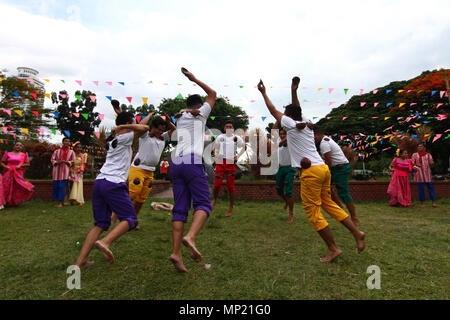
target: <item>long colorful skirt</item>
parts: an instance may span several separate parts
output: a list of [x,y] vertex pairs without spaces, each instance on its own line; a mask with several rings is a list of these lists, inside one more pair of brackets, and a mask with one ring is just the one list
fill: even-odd
[[30,200],[34,192],[34,187],[31,183],[24,179],[22,171],[11,169],[4,173],[2,181],[3,181],[4,197],[7,205],[13,206],[17,206],[24,201]]
[[391,195],[391,199],[388,205],[393,206],[400,205],[404,207],[408,207],[412,205],[411,198],[411,194],[409,178],[408,176],[399,176],[394,172],[390,183],[388,189],[387,194]]

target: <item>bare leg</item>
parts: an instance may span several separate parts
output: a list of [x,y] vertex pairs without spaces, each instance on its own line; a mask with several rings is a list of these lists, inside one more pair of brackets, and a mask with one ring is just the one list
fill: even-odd
[[[140,211],[144,203],[139,203],[141,202],[134,201],[133,203],[135,210],[137,216]],[[136,226],[135,230],[140,230],[140,227],[138,226]]]
[[342,252],[337,246],[332,235],[330,230],[328,226],[327,227],[319,231],[318,232],[326,244],[328,248],[328,252],[325,258],[320,258],[320,262],[325,263],[333,261],[335,258],[342,254]]
[[112,242],[114,241],[122,235],[127,232],[128,232],[130,227],[128,221],[124,220],[123,220],[116,226],[114,228],[108,235],[101,240],[99,240],[95,242],[95,246],[102,252],[105,257],[106,260],[110,263],[114,263],[115,259],[113,254],[109,248]]
[[173,221],[172,224],[173,251],[169,259],[173,264],[176,269],[181,272],[189,272],[186,268],[183,263],[181,248],[182,239],[184,228],[184,222],[180,221]]
[[437,206],[434,200],[432,200],[432,207],[436,208]]
[[213,198],[214,196],[212,204],[213,210],[214,208],[215,207],[218,196],[220,189],[219,187],[218,189],[214,189],[213,192]]
[[117,215],[113,212],[112,211],[111,219],[112,223],[116,224],[114,223],[116,223],[118,219]]
[[353,234],[357,244],[358,253],[362,252],[365,248],[365,233],[360,231],[349,217],[344,220],[340,222]]
[[331,191],[331,197],[334,202],[340,207],[342,208],[344,207],[342,203],[341,203],[337,194],[337,191],[336,190],[332,185],[330,189]]
[[361,222],[360,221],[358,217],[356,216],[356,212],[355,207],[353,202],[350,202],[346,204],[347,209],[348,209],[351,216],[351,218],[354,224],[356,225]]
[[183,244],[189,248],[191,252],[191,256],[196,262],[200,262],[202,259],[202,255],[198,250],[195,245],[195,240],[200,231],[204,225],[208,217],[207,213],[203,210],[199,210],[194,213],[193,220],[188,233],[182,240]]
[[89,254],[93,247],[95,242],[96,242],[101,234],[104,230],[102,228],[95,226],[88,234],[84,242],[78,258],[76,262],[76,265],[80,268],[86,267],[94,263],[93,261],[88,261],[88,258]]
[[230,202],[228,211],[226,213],[226,217],[231,216],[234,206],[234,202],[235,192],[233,191],[234,192],[229,192]]
[[293,218],[294,210],[293,212],[294,202],[294,198],[292,197],[288,197],[287,199],[286,197],[286,202],[289,207],[289,214],[288,223],[292,223],[293,222]]
[[284,211],[285,210],[287,209],[289,204],[288,205],[288,200],[284,194],[284,192],[281,196],[285,202],[284,206],[283,207]]

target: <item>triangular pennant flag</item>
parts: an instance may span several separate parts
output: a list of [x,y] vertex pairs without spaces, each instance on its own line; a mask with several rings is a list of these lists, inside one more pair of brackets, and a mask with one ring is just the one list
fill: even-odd
[[57,112],[52,112],[52,113],[57,119],[59,117],[59,113]]
[[320,91],[324,88],[318,88],[318,91]]
[[393,104],[392,102],[388,102],[386,105],[386,107],[388,107]]
[[142,116],[138,115],[136,117],[137,122],[139,123],[141,119]]
[[81,86],[82,86],[82,81],[80,80],[75,80],[75,82]]
[[16,92],[12,92],[15,97],[16,95],[17,99],[19,96],[20,95]]
[[400,108],[404,105],[406,104],[404,103],[400,103],[399,105],[399,109]]
[[126,97],[129,102],[130,104],[132,100],[132,97]]
[[96,96],[95,95],[91,95],[89,96],[91,100],[91,102],[95,103],[96,101]]
[[44,96],[50,99],[50,94],[49,93],[45,93]]
[[378,91],[378,89],[374,89],[376,90],[373,90],[373,94],[376,94]]
[[39,117],[39,115],[38,111],[29,111],[32,113],[37,117]]
[[433,96],[437,91],[438,90],[434,90],[431,92],[431,96]]
[[78,113],[72,113],[74,116],[78,118],[80,114]]
[[335,88],[329,88],[329,94],[331,94],[334,89]]
[[210,117],[213,121],[216,117],[214,116],[210,116]]
[[123,82],[117,82],[123,86],[126,84]]
[[93,82],[97,87],[99,83],[99,81],[93,81]]
[[110,96],[106,96],[107,99],[111,101],[112,101],[112,97]]
[[15,112],[20,116],[22,117],[22,110],[14,110],[14,112]]
[[385,117],[384,120],[387,120],[391,117]]
[[238,87],[242,88],[245,86],[241,85]]
[[112,82],[110,81],[106,81],[106,85],[107,84],[110,86],[112,86]]
[[88,115],[90,114],[86,113],[81,113],[82,116],[87,120],[88,120]]
[[262,121],[264,122],[267,117],[266,116],[262,116]]
[[104,117],[104,114],[100,114],[98,115],[101,121],[103,121]]
[[143,97],[142,99],[144,104],[147,104],[148,98],[147,97]]
[[98,140],[100,137],[100,132],[96,131],[95,130],[94,134]]
[[363,106],[367,103],[365,102],[361,102],[360,105],[361,107],[365,107]]
[[77,94],[75,96],[78,101],[81,101],[81,95]]
[[85,135],[85,131],[76,131],[82,135]]
[[389,94],[392,90],[391,89],[387,89],[386,92],[386,94]]
[[51,129],[53,135],[54,134],[55,136],[56,132],[56,129]]
[[445,91],[440,91],[440,96],[441,98],[445,95],[446,91],[444,90]]
[[179,93],[177,97],[175,98],[177,99],[181,99],[179,100],[183,99],[183,97],[181,93]]
[[360,89],[360,95],[362,95],[364,91],[364,89]]
[[410,103],[410,106],[413,106],[417,104],[418,103]]
[[256,100],[250,100],[251,104],[252,103],[256,102]]
[[7,128],[6,127],[2,127],[2,131],[6,134],[7,134]]
[[445,103],[438,103],[436,107],[437,108],[438,108],[444,104]]
[[330,101],[329,104],[330,107],[333,103],[334,105],[334,101]]
[[42,79],[48,83],[51,81],[48,79]]
[[380,102],[375,102],[374,105],[375,108],[379,103]]
[[401,89],[397,91],[400,93],[406,91],[402,89]]
[[63,83],[65,83],[65,80],[59,80]]
[[68,130],[64,130],[65,135],[70,138],[70,131]]
[[38,93],[30,93],[36,101],[37,97]]
[[345,95],[348,93],[349,89],[347,88],[344,89]]
[[349,117],[343,117],[342,120],[344,120],[348,118]]
[[174,116],[171,116],[172,122],[175,123],[176,123],[176,120]]

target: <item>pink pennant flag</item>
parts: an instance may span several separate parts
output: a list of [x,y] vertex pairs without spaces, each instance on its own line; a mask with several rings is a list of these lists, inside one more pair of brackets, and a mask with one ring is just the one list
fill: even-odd
[[437,114],[439,115],[435,118],[438,119],[440,121],[445,120],[443,119],[447,119],[447,115],[443,114]]
[[75,82],[81,86],[82,86],[82,81],[80,80],[75,80]]
[[110,86],[112,86],[112,82],[110,81],[106,81],[106,85],[107,84]]
[[132,99],[132,97],[126,97],[129,102],[131,103]]
[[450,131],[450,129],[447,129],[445,132],[445,133],[449,131]]
[[37,129],[37,130],[40,134],[44,134],[44,130],[42,129]]
[[96,101],[96,96],[95,95],[91,95],[89,96],[92,102],[95,103]]
[[446,91],[445,90],[441,90],[443,91],[440,91],[440,96],[441,98],[445,95]]
[[141,117],[142,116],[138,115],[136,117],[137,122],[139,123],[141,119]]
[[252,103],[256,102],[256,100],[250,100],[251,104]]
[[417,105],[417,103],[410,103],[410,107],[411,106]]
[[85,131],[77,131],[81,134],[84,135],[85,133]]
[[332,118],[333,117],[327,117],[328,120]]
[[345,135],[341,135],[340,138],[340,140],[343,140],[346,136]]
[[3,109],[4,113],[5,111],[10,117],[11,115],[11,110],[7,109]]
[[378,89],[376,89],[372,91],[374,95],[375,94],[378,92]]
[[334,101],[330,101],[329,104],[330,107],[333,103],[334,105]]
[[164,83],[162,84],[167,86],[168,84],[169,83]]
[[331,94],[334,89],[335,88],[329,88],[329,94]]
[[37,98],[37,95],[39,94],[36,93],[30,93],[36,101]]
[[364,91],[364,89],[360,89],[360,95],[362,95]]
[[162,115],[164,116],[161,116],[161,119],[165,121],[166,120],[166,116]]
[[101,121],[104,119],[104,114],[100,114],[98,115]]
[[6,127],[2,127],[2,131],[6,134],[7,134],[7,128]]
[[443,135],[441,134],[436,134],[436,135],[433,140],[432,143],[433,143],[437,140]]
[[361,107],[365,107],[363,106],[367,103],[365,102],[361,102],[360,105]]
[[346,105],[348,104],[348,101],[347,101],[343,104]]
[[32,113],[37,117],[39,117],[39,115],[38,111],[29,111]]
[[372,117],[372,119],[376,119],[380,117]]
[[63,100],[64,99],[67,97],[67,94],[60,94],[60,96]]
[[437,103],[439,104],[435,107],[438,108],[444,104],[445,103]]
[[397,117],[397,120],[403,119],[403,117]]
[[99,83],[99,81],[93,81],[93,82],[97,87]]
[[78,118],[79,117],[79,113],[72,113],[74,116]]
[[98,140],[100,137],[100,132],[96,131],[95,130],[94,134]]
[[348,118],[349,117],[343,117],[342,120],[344,120]]
[[352,144],[349,144],[348,147],[350,149],[352,149]]

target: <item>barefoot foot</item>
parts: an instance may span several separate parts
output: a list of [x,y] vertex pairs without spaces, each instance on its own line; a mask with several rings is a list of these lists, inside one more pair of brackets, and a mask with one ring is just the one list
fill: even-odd
[[101,251],[107,261],[112,264],[116,261],[112,252],[104,243],[99,240],[95,242],[95,247]]
[[169,258],[169,259],[173,264],[177,271],[178,270],[180,272],[188,272],[187,268],[185,267],[183,263],[182,258],[179,257],[174,254],[172,254]]
[[189,238],[188,237],[184,237],[182,241],[183,245],[184,245],[189,248],[191,257],[195,262],[199,262],[202,260],[202,256],[201,254],[195,246],[194,242]]
[[342,254],[342,251],[339,249],[337,249],[333,251],[329,250],[325,258],[320,258],[320,262],[324,263],[328,263],[332,261],[340,255]]
[[354,216],[351,217],[352,222],[356,225],[360,223],[360,221],[358,217]]
[[283,207],[284,210],[287,210],[288,206],[288,205],[286,202],[285,205]]
[[231,216],[233,209],[229,209],[226,213],[226,217],[227,217]]
[[216,200],[213,200],[211,204],[213,209],[214,209],[216,204]]
[[361,253],[365,248],[365,234],[364,232],[360,232],[360,236],[356,239],[357,245],[358,253]]
[[77,264],[80,269],[86,268],[87,267],[95,263],[93,262],[95,261],[86,261],[79,264],[79,265]]
[[288,218],[288,221],[286,222],[291,223],[293,222],[293,214],[290,214]]

